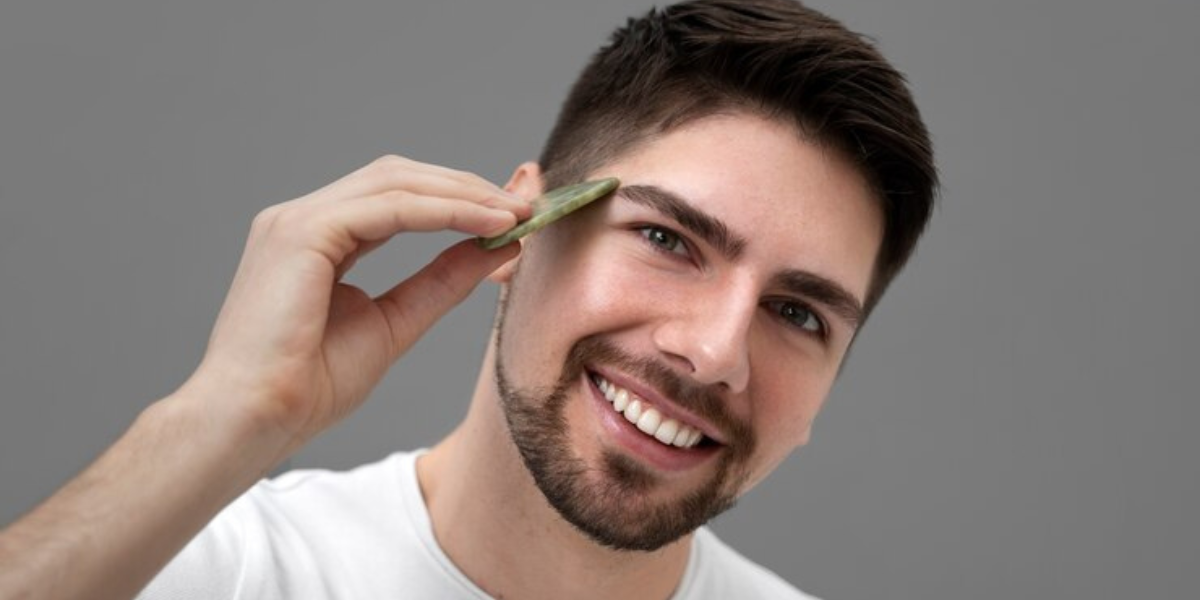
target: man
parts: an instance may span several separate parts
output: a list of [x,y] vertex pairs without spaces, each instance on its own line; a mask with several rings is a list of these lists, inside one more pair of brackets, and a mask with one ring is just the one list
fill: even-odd
[[[936,181],[927,136],[901,77],[867,43],[829,19],[786,0],[707,0],[656,10],[617,31],[576,82],[539,161],[520,165],[503,190],[473,175],[387,156],[309,195],[265,210],[257,218],[201,366],[177,392],[151,406],[91,468],[0,536],[0,596],[105,597],[193,598],[388,597],[457,598],[681,598],[806,597],[779,578],[738,555],[702,527],[804,443],[857,330],[910,254],[928,217]],[[403,453],[347,473],[299,472],[255,485],[265,472],[360,404],[394,361],[434,322],[488,275],[503,285],[497,321],[465,420],[428,452]],[[488,252],[465,240],[377,299],[339,281],[359,257],[401,232],[452,229],[472,235],[496,235],[530,214],[527,201],[553,186],[610,175],[622,180],[617,193],[516,244]]]

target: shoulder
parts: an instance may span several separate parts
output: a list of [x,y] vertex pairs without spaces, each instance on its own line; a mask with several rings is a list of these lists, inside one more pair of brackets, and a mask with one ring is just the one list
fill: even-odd
[[345,471],[309,469],[291,471],[256,485],[229,509],[238,517],[247,534],[267,545],[273,555],[293,554],[302,549],[319,563],[329,553],[352,550],[356,552],[393,551],[390,545],[411,535],[404,511],[398,509],[405,504],[405,473],[412,468],[415,453],[396,453],[382,460]]
[[818,600],[813,596],[806,594],[772,571],[750,560],[725,543],[706,527],[702,527],[694,533],[693,557],[689,565],[685,584],[677,597],[678,600],[702,600],[710,598],[763,598],[793,600]]
[[329,510],[339,513],[355,513],[381,506],[380,500],[400,493],[403,483],[403,475],[411,466],[417,456],[416,452],[401,452],[390,455],[382,460],[344,471],[317,469],[304,469],[289,471],[275,478],[259,482],[239,500],[240,503],[261,509],[307,512],[318,511],[326,518]]
[[344,571],[360,575],[344,563],[347,557],[395,556],[399,547],[414,537],[403,510],[396,509],[403,504],[406,469],[411,469],[417,453],[396,453],[382,460],[347,471],[297,470],[258,483],[227,507],[188,544],[151,583],[139,598],[287,598],[289,589],[337,589],[344,586],[330,577],[340,577]]

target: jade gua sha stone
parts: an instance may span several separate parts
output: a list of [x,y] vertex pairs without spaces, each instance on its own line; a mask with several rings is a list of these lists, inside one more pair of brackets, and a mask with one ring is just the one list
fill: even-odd
[[618,178],[606,178],[598,180],[583,182],[554,189],[540,196],[532,201],[532,216],[506,232],[494,237],[484,238],[477,238],[478,244],[486,249],[496,249],[546,226],[574,211],[614,191],[619,185]]

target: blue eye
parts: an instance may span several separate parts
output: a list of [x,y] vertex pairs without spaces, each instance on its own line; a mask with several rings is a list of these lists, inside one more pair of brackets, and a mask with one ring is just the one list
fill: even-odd
[[794,327],[823,336],[825,332],[825,326],[816,313],[802,304],[796,302],[783,300],[769,301],[767,306],[787,323]]
[[642,236],[657,249],[669,253],[687,255],[687,249],[681,237],[677,234],[667,229],[655,226],[647,226],[639,229]]

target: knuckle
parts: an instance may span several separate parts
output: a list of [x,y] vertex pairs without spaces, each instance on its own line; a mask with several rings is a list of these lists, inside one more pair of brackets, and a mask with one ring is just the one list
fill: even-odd
[[447,226],[452,229],[461,229],[469,220],[462,207],[458,205],[454,205],[448,213]]
[[285,241],[298,242],[315,237],[320,225],[303,210],[295,209],[280,212],[273,221],[271,231],[272,235]]
[[404,202],[410,200],[414,196],[411,192],[405,189],[390,189],[381,193],[379,197],[388,202]]
[[300,211],[295,209],[290,210],[280,210],[271,220],[272,224],[278,227],[286,228],[294,226],[299,219],[300,221]]
[[377,158],[372,164],[382,167],[391,168],[402,165],[407,164],[409,161],[403,157],[396,154],[386,154]]
[[428,275],[428,285],[433,288],[433,292],[438,294],[443,297],[452,298],[458,296],[458,290],[456,273],[450,268],[445,259],[439,257],[439,259],[432,263]]
[[281,210],[277,204],[264,209],[255,215],[251,223],[251,231],[264,232],[272,228]]
[[367,176],[374,179],[378,184],[387,187],[404,187],[410,179],[417,163],[409,159],[396,155],[389,154],[379,158],[369,166],[366,172]]
[[448,175],[452,178],[467,183],[486,183],[483,178],[469,171],[453,168],[448,168],[447,171]]
[[411,165],[412,161],[396,154],[387,154],[378,158],[370,165],[374,172],[385,175],[394,171],[405,168]]
[[267,208],[258,214],[252,223],[250,238],[260,245],[290,252],[299,248],[331,248],[341,249],[342,242],[335,224],[320,210],[301,205],[289,205],[285,204]]

